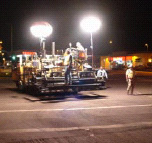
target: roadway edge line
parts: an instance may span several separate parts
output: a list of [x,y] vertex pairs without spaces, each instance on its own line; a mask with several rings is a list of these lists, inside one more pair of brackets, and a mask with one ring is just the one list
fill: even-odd
[[116,106],[106,106],[94,107],[90,107],[76,108],[67,108],[63,109],[65,108],[51,109],[40,109],[26,110],[0,110],[0,113],[7,113],[22,112],[47,112],[62,111],[72,111],[76,110],[74,111],[79,110],[93,110],[98,109],[96,110],[105,109],[112,109],[121,108],[125,108],[140,107],[152,107],[152,104],[146,104],[144,105],[136,105],[122,106],[124,105]]
[[135,128],[148,127],[152,127],[152,122],[135,122],[137,123],[122,124],[118,124],[106,125],[90,126],[74,127],[58,128],[37,128],[21,129],[12,129],[4,130],[0,130],[0,134],[15,133],[31,133],[36,132],[34,133],[43,132],[60,132],[67,131],[82,130],[98,129],[109,129],[124,128]]

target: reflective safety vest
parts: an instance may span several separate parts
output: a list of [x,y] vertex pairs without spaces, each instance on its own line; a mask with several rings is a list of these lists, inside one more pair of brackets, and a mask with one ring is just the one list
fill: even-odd
[[129,68],[126,72],[126,76],[130,79],[134,78],[134,71],[130,69]]
[[128,74],[128,78],[133,78],[133,71],[130,71]]
[[73,65],[72,64],[72,56],[71,55],[67,55],[64,60],[64,65],[69,66]]

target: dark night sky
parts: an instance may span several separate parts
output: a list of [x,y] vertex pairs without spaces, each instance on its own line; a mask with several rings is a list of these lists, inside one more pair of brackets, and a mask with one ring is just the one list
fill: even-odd
[[[69,42],[72,42],[74,47],[77,41],[81,42],[83,46],[89,49],[90,43],[90,35],[84,32],[80,27],[80,20],[86,15],[92,14],[98,16],[102,21],[102,28],[93,35],[94,41],[94,49],[95,53],[102,54],[107,54],[111,49],[114,51],[138,51],[136,50],[142,51],[146,50],[145,43],[149,43],[149,48],[152,52],[152,0],[1,0],[0,5],[0,38],[3,42],[3,46],[5,50],[10,51],[11,43],[10,32],[11,34],[11,24],[13,27],[13,49],[16,50],[21,49],[25,49],[30,50],[39,48],[39,40],[33,36],[30,32],[30,27],[34,21],[46,21],[50,23],[53,27],[53,32],[51,36],[47,38],[46,45],[47,50],[51,49],[51,42],[54,41],[56,42],[56,49],[65,49],[68,45]],[[109,44],[109,40],[113,41],[112,45]]]

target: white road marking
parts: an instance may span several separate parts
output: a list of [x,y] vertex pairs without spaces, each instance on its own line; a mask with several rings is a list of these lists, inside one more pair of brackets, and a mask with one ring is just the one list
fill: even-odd
[[67,131],[80,130],[101,129],[109,129],[124,128],[135,128],[148,127],[152,127],[152,122],[135,122],[137,123],[121,124],[116,124],[108,125],[92,126],[88,126],[76,127],[56,128],[39,128],[23,129],[14,129],[4,130],[0,130],[0,134],[15,133],[33,133],[48,132],[56,132]]
[[0,113],[8,113],[23,112],[46,112],[61,111],[70,111],[85,110],[94,110],[98,109],[96,110],[105,109],[111,109],[122,108],[126,108],[141,107],[152,107],[152,104],[146,104],[144,105],[135,105],[121,106],[106,106],[94,107],[90,107],[76,108],[67,108],[63,109],[65,108],[51,109],[40,109],[26,110],[0,110]]

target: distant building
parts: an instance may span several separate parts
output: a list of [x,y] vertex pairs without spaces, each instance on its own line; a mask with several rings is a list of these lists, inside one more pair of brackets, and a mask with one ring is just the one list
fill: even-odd
[[128,66],[130,64],[132,64],[134,68],[135,67],[140,67],[138,66],[147,67],[152,67],[152,52],[135,53],[119,52],[114,52],[116,53],[112,53],[112,55],[108,56],[101,56],[100,59],[100,65],[104,67],[104,68],[108,70],[111,69],[121,69]]
[[7,62],[8,58],[8,52],[4,50],[3,49],[2,45],[2,41],[0,41],[0,66],[5,66]]

